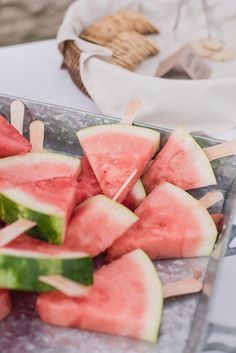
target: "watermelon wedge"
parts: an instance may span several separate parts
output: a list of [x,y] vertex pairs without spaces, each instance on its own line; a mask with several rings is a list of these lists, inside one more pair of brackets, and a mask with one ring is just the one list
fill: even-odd
[[131,227],[123,236],[116,240],[108,250],[108,259],[112,260],[132,250],[139,248],[143,249],[152,259],[159,259],[180,258],[200,256],[206,256],[211,253],[217,237],[217,230],[213,220],[208,212],[199,202],[186,192],[179,188],[166,182],[158,185],[148,196],[136,210],[135,212],[139,218],[138,222]]
[[18,185],[24,183],[37,181],[59,177],[67,177],[71,176],[76,177],[80,174],[81,168],[80,160],[76,158],[61,154],[57,153],[29,153],[23,156],[17,156],[0,159],[0,178],[2,182],[0,184],[0,188],[4,181],[14,185]]
[[58,249],[57,253],[53,254],[54,253],[49,254],[42,251],[38,252],[34,248],[30,250],[26,250],[8,247],[0,248],[0,285],[2,288],[31,291],[48,291],[54,289],[51,287],[38,281],[38,277],[42,275],[62,275],[77,282],[83,283],[85,285],[90,285],[92,282],[92,259],[86,254],[79,252],[68,252]]
[[53,244],[59,244],[63,243],[67,224],[72,212],[75,202],[76,182],[74,178],[55,178],[47,180],[43,180],[36,182],[28,183],[17,186],[4,189],[0,191],[0,219],[8,224],[12,223],[20,218],[24,218],[36,222],[38,226],[29,231],[29,234]]
[[114,125],[103,125],[91,127],[81,130],[77,134],[78,138],[93,170],[104,194],[112,199],[134,170],[137,170],[136,175],[119,196],[118,201],[122,202],[127,194],[135,184],[141,175],[146,165],[155,154],[159,147],[160,138],[160,134],[156,131],[150,129],[124,125],[112,124]]
[[10,313],[11,309],[11,303],[9,293],[8,291],[0,289],[0,321],[2,320]]
[[25,138],[10,124],[8,122],[4,117],[0,115],[0,158],[22,154],[24,154],[30,151],[31,149],[31,145],[29,141]]
[[124,256],[118,260],[108,265],[103,267],[94,273],[94,283],[87,297],[79,298],[74,298],[68,297],[59,292],[46,293],[39,296],[37,301],[36,308],[40,317],[45,323],[50,324],[69,327],[76,327],[83,329],[123,336],[128,336],[139,339],[155,342],[157,339],[160,323],[163,303],[162,292],[162,286],[155,268],[144,252],[140,250],[137,250]]
[[103,195],[98,195],[88,199],[77,207],[69,224],[68,227],[65,240],[64,245],[75,248],[79,251],[86,252],[92,256],[96,256],[108,248],[113,242],[130,228],[138,219],[138,217],[126,207],[114,201]]
[[139,179],[127,195],[124,201],[123,200],[123,205],[124,205],[128,208],[133,211],[137,208],[146,197],[146,193],[143,185],[140,179]]
[[170,137],[149,168],[142,179],[145,189],[149,193],[162,181],[167,181],[185,190],[197,188],[206,186],[216,184],[216,179],[210,163],[205,153],[187,131],[180,127],[177,127]]
[[[80,175],[78,179],[76,194],[76,203],[79,204],[86,200],[90,197],[98,195],[103,193],[101,188],[93,171],[86,156],[81,158],[81,164],[82,170]],[[136,209],[146,196],[145,190],[140,179],[139,179],[127,195],[123,202],[124,205],[133,211]]]

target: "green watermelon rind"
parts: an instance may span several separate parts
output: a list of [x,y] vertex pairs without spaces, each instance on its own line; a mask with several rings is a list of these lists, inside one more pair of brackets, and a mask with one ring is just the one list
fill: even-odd
[[154,343],[157,341],[158,336],[162,317],[163,303],[163,297],[162,284],[159,277],[158,273],[154,265],[150,259],[144,251],[140,249],[138,249],[128,254],[139,264],[139,268],[143,269],[143,278],[146,283],[146,287],[148,298],[146,307],[146,311],[144,319],[144,326],[140,334],[140,339]]
[[55,255],[38,253],[38,252],[18,250],[8,248],[0,249],[0,287],[8,289],[42,292],[54,290],[56,289],[38,280],[38,277],[42,275],[46,276],[49,275],[62,275],[72,280],[87,286],[93,284],[93,276],[92,259],[89,255],[81,253],[62,253]]
[[123,124],[111,124],[107,125],[98,125],[79,130],[76,134],[79,140],[80,141],[81,141],[85,138],[102,133],[109,133],[107,132],[116,133],[120,133],[122,132],[126,134],[143,137],[153,141],[154,145],[156,145],[153,155],[156,153],[159,148],[160,142],[160,133],[157,131],[152,129],[134,126],[132,124],[131,126]]
[[6,223],[10,224],[14,222],[20,218],[24,218],[36,222],[38,225],[26,233],[37,238],[48,242],[49,243],[58,245],[62,243],[64,238],[65,230],[65,219],[60,215],[48,215],[26,207],[22,204],[17,203],[3,194],[7,191],[2,191],[0,194],[0,219]]

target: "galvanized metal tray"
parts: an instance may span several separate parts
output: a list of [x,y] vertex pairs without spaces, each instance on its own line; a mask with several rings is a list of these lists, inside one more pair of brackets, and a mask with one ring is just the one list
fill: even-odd
[[[205,283],[203,293],[165,300],[163,316],[158,344],[151,344],[131,339],[71,329],[62,328],[45,325],[40,321],[34,309],[36,294],[17,292],[12,293],[13,310],[10,316],[0,324],[0,353],[32,353],[134,353],[191,353],[203,351],[208,330],[208,315],[211,299],[214,295],[214,289],[220,272],[221,262],[224,255],[229,238],[235,236],[232,232],[232,224],[235,205],[236,184],[233,180],[236,170],[236,157],[232,156],[212,163],[218,182],[217,188],[225,194],[225,201],[210,210],[218,213],[222,211],[225,215],[225,222],[220,239],[210,259],[206,258],[185,259],[169,261],[156,261],[155,265],[159,272],[163,282],[174,281],[192,275],[195,270],[204,271]],[[27,134],[29,122],[39,119],[45,122],[45,148],[78,156],[83,153],[75,134],[78,130],[92,125],[118,123],[117,119],[76,110],[22,99],[26,107],[26,116],[24,126],[25,133]],[[0,96],[0,113],[9,119],[9,106],[14,97]],[[194,136],[203,148],[219,143],[219,141],[203,137]],[[210,187],[195,191],[191,194],[199,198],[211,188]],[[157,128],[161,132],[162,144],[171,132],[165,129]]]

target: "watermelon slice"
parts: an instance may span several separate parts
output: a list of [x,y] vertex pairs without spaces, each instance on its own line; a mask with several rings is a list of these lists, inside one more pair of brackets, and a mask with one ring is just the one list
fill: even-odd
[[75,248],[79,251],[82,251],[94,256],[98,255],[110,246],[113,242],[130,228],[138,219],[138,217],[126,207],[114,201],[103,195],[97,195],[87,200],[78,206],[68,226],[64,245]]
[[137,208],[146,197],[146,193],[143,185],[140,179],[139,179],[127,195],[123,203],[126,207],[133,211]]
[[93,171],[86,156],[85,156],[81,158],[81,164],[82,170],[80,175],[78,179],[78,181],[76,193],[76,203],[79,204],[84,201],[90,197],[95,196],[99,194],[103,194],[101,188]]
[[23,156],[17,156],[0,159],[0,176],[2,183],[0,183],[0,188],[4,181],[11,184],[16,185],[24,183],[31,182],[58,177],[67,177],[72,176],[76,177],[80,174],[81,168],[80,160],[76,158],[61,154],[57,153],[29,153]]
[[216,227],[210,215],[207,211],[199,202],[186,192],[179,188],[166,182],[158,185],[148,196],[135,211],[140,220],[130,228],[123,236],[116,240],[108,250],[108,259],[112,260],[134,249],[141,248],[153,259],[183,258],[188,257],[205,256],[210,254],[216,241],[217,233]]
[[0,285],[2,288],[31,291],[45,291],[52,290],[53,288],[45,284],[38,281],[38,277],[42,275],[62,275],[77,282],[83,283],[85,285],[90,285],[92,282],[92,259],[86,254],[79,252],[68,252],[58,249],[57,253],[54,254],[41,251],[39,252],[33,248],[30,250],[26,250],[8,247],[0,248]]
[[123,125],[114,124],[112,125],[103,125],[91,127],[81,130],[77,134],[80,142],[99,183],[105,195],[111,198],[113,198],[117,192],[134,170],[137,170],[136,175],[119,196],[118,201],[122,202],[127,194],[135,184],[141,175],[146,165],[155,154],[159,147],[160,135],[158,132],[150,129]]
[[118,260],[96,271],[94,275],[94,283],[87,297],[79,298],[73,298],[66,296],[59,292],[46,293],[39,296],[37,302],[36,308],[41,318],[45,323],[50,324],[96,331],[123,336],[128,336],[153,342],[157,340],[161,317],[163,301],[162,294],[162,287],[157,273],[153,265],[144,252],[140,250],[137,250],[124,256]]
[[13,156],[15,155],[24,154],[30,151],[31,149],[31,145],[29,141],[25,138],[10,124],[8,122],[4,117],[0,115],[0,158],[3,157]]
[[11,303],[9,293],[8,291],[0,289],[0,321],[4,319],[10,312],[11,308]]
[[20,218],[24,218],[36,222],[38,226],[29,231],[29,234],[53,244],[61,244],[64,240],[65,232],[67,224],[75,203],[76,182],[74,178],[55,178],[52,179],[23,184],[14,187],[6,188],[0,191],[0,219],[9,224]]
[[202,149],[186,130],[180,127],[177,127],[168,140],[142,179],[145,189],[149,194],[154,188],[154,187],[162,181],[167,181],[185,190],[197,188],[206,186],[216,184],[216,179],[210,163],[207,157]]

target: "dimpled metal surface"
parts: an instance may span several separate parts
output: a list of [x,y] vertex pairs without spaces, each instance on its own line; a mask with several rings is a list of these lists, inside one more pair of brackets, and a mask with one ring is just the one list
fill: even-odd
[[[157,344],[151,344],[137,341],[127,338],[118,337],[73,329],[62,328],[45,325],[40,321],[34,309],[36,294],[17,292],[12,293],[13,307],[12,313],[7,319],[0,323],[0,353],[7,353],[91,353],[180,353],[184,351],[189,335],[192,335],[191,328],[194,316],[203,300],[207,306],[211,292],[192,295],[179,298],[168,299],[165,302],[159,340]],[[67,108],[23,100],[26,107],[26,116],[24,124],[24,130],[27,137],[28,126],[31,121],[39,119],[45,122],[45,148],[78,156],[82,155],[82,150],[76,137],[75,132],[86,127],[99,124],[117,123],[118,120],[100,115],[96,115]],[[201,258],[154,262],[164,283],[181,279],[187,276],[192,276],[196,270],[206,273],[207,281],[213,286],[219,262],[223,252],[218,250],[218,255],[211,262],[211,266],[207,268],[209,259]],[[236,170],[236,157],[228,157],[212,163],[218,182],[218,188],[226,194],[229,190]],[[9,119],[9,105],[13,98],[0,96],[0,113]],[[220,141],[205,138],[197,137],[198,142],[204,147],[214,145]],[[164,129],[158,128],[161,133],[163,144],[170,132]],[[210,187],[192,192],[194,196],[201,197]],[[197,316],[199,326],[203,326],[206,311],[202,314]],[[223,201],[211,210],[215,212],[221,212]],[[200,336],[200,331],[197,336],[192,339],[197,341],[191,353],[197,349],[197,342]],[[222,235],[222,243],[226,243],[227,237]],[[231,228],[231,220],[227,225],[228,233]],[[228,197],[226,197],[226,205]]]

